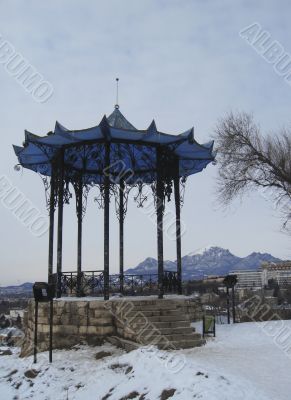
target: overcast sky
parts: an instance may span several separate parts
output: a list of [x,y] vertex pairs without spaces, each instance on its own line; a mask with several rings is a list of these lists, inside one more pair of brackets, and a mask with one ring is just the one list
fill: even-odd
[[[46,103],[38,103],[8,72],[4,65],[0,64],[1,134],[1,176],[6,175],[15,187],[24,193],[42,213],[46,213],[43,185],[37,174],[27,171],[15,172],[13,168],[17,162],[11,144],[23,144],[24,128],[41,136],[53,129],[56,119],[70,129],[86,128],[99,123],[103,115],[112,113],[115,102],[115,77],[120,77],[120,109],[132,124],[141,129],[146,129],[154,117],[160,131],[178,134],[194,125],[196,141],[208,142],[218,120],[231,110],[252,112],[265,134],[274,132],[277,128],[290,127],[291,117],[290,107],[291,87],[274,70],[238,33],[245,27],[256,21],[291,54],[290,1],[189,1],[185,0],[65,1],[0,1],[0,35],[8,42],[53,85],[54,93]],[[291,237],[280,233],[280,221],[272,203],[258,193],[254,193],[226,210],[219,208],[215,197],[216,167],[210,164],[202,173],[189,178],[182,215],[186,225],[182,246],[183,255],[210,244],[227,248],[237,256],[245,256],[254,251],[267,252],[282,258],[291,258]],[[1,268],[0,284],[16,283],[46,279],[48,234],[36,238],[16,218],[12,213],[0,203],[1,233]],[[135,204],[130,203],[125,229],[125,267],[133,267],[149,256],[156,257],[156,226]],[[88,198],[88,209],[84,222],[83,269],[103,269],[103,215],[94,202],[94,192]],[[76,269],[76,224],[74,201],[64,209],[64,269]],[[112,209],[110,261],[112,273],[118,270],[118,223]],[[175,242],[165,238],[165,258],[175,260]]]

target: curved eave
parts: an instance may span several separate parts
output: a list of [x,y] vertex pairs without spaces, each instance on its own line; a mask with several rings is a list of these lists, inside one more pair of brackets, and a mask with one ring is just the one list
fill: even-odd
[[187,131],[187,135],[183,134],[179,135],[171,135],[151,130],[141,131],[143,130],[135,131],[130,131],[122,129],[113,128],[105,124],[103,124],[95,127],[80,131],[74,131],[64,130],[58,126],[56,132],[42,137],[26,131],[25,140],[26,145],[30,142],[49,146],[62,147],[71,146],[76,144],[87,143],[98,141],[118,141],[130,143],[139,142],[139,145],[143,143],[147,145],[157,146],[181,144],[184,143],[194,143],[198,146],[202,146],[195,141],[190,141],[188,131],[191,136],[191,130]]
[[[161,147],[166,149],[179,159],[179,163],[181,176],[193,174],[199,172],[207,166],[210,162],[214,160],[213,147],[214,141],[203,144],[199,144],[194,138],[194,127],[178,135],[172,135],[164,133],[158,131],[154,119],[146,130],[128,129],[121,127],[115,127],[110,125],[106,116],[104,116],[98,126],[80,130],[69,130],[57,121],[54,132],[50,132],[45,136],[39,136],[25,130],[25,142],[24,147],[14,146],[14,150],[20,164],[27,168],[34,170],[38,172],[50,173],[50,167],[45,167],[45,165],[51,162],[58,153],[60,149],[67,149],[77,145],[103,143],[111,143],[112,146],[121,143],[131,146],[136,158],[133,162],[128,154],[124,156],[124,160],[132,170],[138,174],[144,174],[145,180],[149,179],[147,175],[147,170],[154,172],[156,171],[155,147]],[[65,162],[68,168],[75,170],[80,170],[80,152],[76,146],[76,161],[72,161],[68,158]],[[96,161],[93,157],[89,161],[90,165],[84,173],[89,174],[94,174],[94,170],[90,170]],[[100,175],[100,171],[95,173]]]

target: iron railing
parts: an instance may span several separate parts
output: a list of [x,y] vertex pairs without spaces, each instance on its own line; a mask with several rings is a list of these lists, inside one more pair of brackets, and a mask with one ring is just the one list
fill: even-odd
[[[61,273],[61,296],[68,296],[104,296],[104,270],[92,270],[90,271],[82,271],[79,277],[77,271],[69,271]],[[109,290],[111,295],[121,293],[124,295],[150,295],[158,293],[158,274],[124,274],[123,276],[119,274],[113,274],[109,276]],[[165,293],[178,293],[178,285],[177,272],[171,271],[164,271],[163,288]],[[54,274],[55,281],[57,278],[56,274]]]

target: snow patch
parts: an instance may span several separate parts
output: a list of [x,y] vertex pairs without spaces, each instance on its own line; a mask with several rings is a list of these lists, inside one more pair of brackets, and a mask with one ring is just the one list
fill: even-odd
[[[245,323],[230,325],[217,325],[217,337],[209,339],[206,346],[198,348],[168,352],[151,347],[142,347],[134,351],[127,353],[108,344],[99,347],[79,346],[70,350],[55,350],[53,354],[53,363],[49,364],[46,353],[39,354],[37,364],[33,364],[33,357],[19,359],[17,351],[10,355],[0,357],[0,387],[1,399],[65,400],[86,400],[107,398],[111,400],[118,400],[136,392],[145,400],[160,400],[162,391],[176,389],[173,400],[187,400],[191,399],[214,400],[290,400],[291,385],[290,380],[291,359],[279,348],[279,344],[270,333],[279,332],[280,327],[291,331],[291,321],[274,321],[259,323]],[[186,361],[182,369],[174,372],[169,367],[169,353],[176,357],[184,356]],[[27,379],[25,373],[33,368],[38,372],[34,379]],[[110,352],[112,355],[99,360],[94,356],[101,351]],[[289,337],[288,345],[291,346],[291,338]],[[266,333],[266,324],[269,328]]]
[[204,247],[203,247],[196,250],[195,251],[188,254],[186,255],[191,257],[197,255],[202,255],[211,249],[217,247],[213,245],[209,245]]

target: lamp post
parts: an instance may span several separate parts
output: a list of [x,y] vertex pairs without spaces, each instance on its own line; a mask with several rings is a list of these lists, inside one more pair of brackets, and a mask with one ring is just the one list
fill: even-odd
[[236,323],[235,306],[235,293],[234,288],[237,282],[237,275],[227,275],[224,279],[223,283],[226,285],[227,293],[227,314],[228,324],[230,324],[230,298],[229,289],[233,290],[232,291],[232,309],[233,319],[233,323]]

